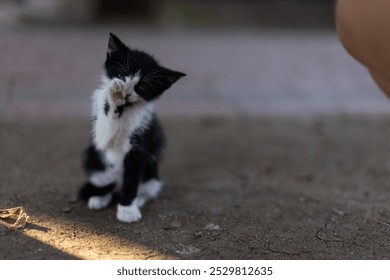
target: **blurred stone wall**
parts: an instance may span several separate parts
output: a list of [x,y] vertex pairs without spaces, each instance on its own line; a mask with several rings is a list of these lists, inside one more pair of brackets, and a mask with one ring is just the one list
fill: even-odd
[[36,22],[40,23],[55,22],[65,23],[94,22],[127,22],[147,24],[187,26],[232,26],[249,25],[259,27],[289,27],[312,28],[333,27],[334,21],[334,0],[188,0],[184,1],[180,0],[0,0],[0,22]]
[[33,22],[72,22],[89,21],[95,19],[96,9],[96,2],[92,0],[0,0],[0,23],[10,23]]

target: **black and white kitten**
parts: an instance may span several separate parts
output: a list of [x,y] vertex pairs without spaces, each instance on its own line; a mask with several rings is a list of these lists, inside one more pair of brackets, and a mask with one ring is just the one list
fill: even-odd
[[156,197],[162,186],[158,173],[158,165],[164,143],[164,135],[153,108],[153,101],[185,74],[162,67],[149,55],[140,51],[130,49],[120,41],[118,37],[110,33],[107,55],[104,66],[105,70],[101,87],[94,91],[92,99],[92,143],[85,152],[84,167],[89,179],[82,188],[79,194],[81,198],[87,201],[89,209],[100,209],[108,206],[113,198],[113,192],[117,185],[121,188],[117,210],[117,218],[121,221],[130,223],[140,220],[142,216],[140,209],[148,200]]

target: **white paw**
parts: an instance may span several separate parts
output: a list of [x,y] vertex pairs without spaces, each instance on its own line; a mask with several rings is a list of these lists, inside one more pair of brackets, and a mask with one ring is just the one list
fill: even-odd
[[159,193],[161,190],[162,186],[162,182],[156,179],[152,179],[148,181],[143,183],[139,186],[138,195],[146,198],[147,199],[156,198]]
[[104,196],[93,196],[89,198],[88,203],[88,207],[91,209],[101,209],[107,207],[110,203],[112,198],[112,194],[108,194]]
[[131,223],[134,222],[139,221],[142,217],[142,215],[139,208],[137,204],[133,202],[130,206],[125,206],[118,204],[117,213],[117,219],[123,222]]
[[126,84],[121,80],[116,78],[112,80],[110,86],[110,96],[112,101],[116,106],[120,106],[125,104],[126,102],[125,97],[126,99]]

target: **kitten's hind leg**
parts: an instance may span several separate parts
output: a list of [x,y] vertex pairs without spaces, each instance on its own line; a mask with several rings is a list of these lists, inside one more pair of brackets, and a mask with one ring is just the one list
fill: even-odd
[[114,170],[107,168],[102,160],[101,154],[97,150],[93,144],[86,151],[84,157],[83,163],[85,171],[89,177],[89,181],[85,183],[83,187],[79,190],[78,198],[87,202],[90,209],[99,209],[107,207],[110,203],[112,199],[112,193],[115,188],[115,185],[117,174]]
[[156,162],[150,162],[145,166],[143,179],[138,189],[137,197],[137,201],[140,208],[141,207],[148,201],[156,198],[161,190],[163,183],[159,180],[158,175],[158,163]]
[[113,183],[103,186],[97,186],[90,182],[88,182],[84,184],[79,193],[79,198],[87,202],[89,208],[92,209],[101,209],[107,207],[110,203],[113,197],[112,193],[115,188],[115,183]]
[[162,183],[160,180],[156,179],[151,179],[147,181],[142,183],[139,187],[137,199],[138,206],[141,207],[148,201],[157,197],[162,187]]

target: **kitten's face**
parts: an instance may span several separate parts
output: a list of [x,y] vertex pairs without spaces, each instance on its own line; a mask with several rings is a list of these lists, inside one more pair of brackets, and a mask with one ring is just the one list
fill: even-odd
[[104,65],[107,77],[111,79],[117,78],[123,80],[127,85],[131,86],[138,96],[147,101],[153,100],[159,96],[175,82],[186,74],[162,67],[149,55],[143,52],[129,49],[127,46],[122,43],[118,37],[111,33],[108,46],[107,57]]

